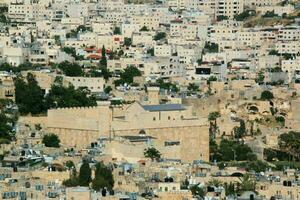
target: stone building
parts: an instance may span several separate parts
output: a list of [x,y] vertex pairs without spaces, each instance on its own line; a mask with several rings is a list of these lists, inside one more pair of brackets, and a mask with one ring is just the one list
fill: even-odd
[[79,148],[85,148],[91,145],[92,142],[97,142],[100,138],[108,138],[111,140],[119,136],[150,136],[155,138],[154,146],[163,147],[165,155],[172,159],[178,159],[184,161],[190,162],[194,160],[209,160],[209,140],[207,119],[193,116],[191,107],[186,107],[181,104],[171,104],[143,105],[137,102],[128,106],[124,106],[120,107],[112,106],[108,103],[104,103],[96,107],[82,108],[68,108],[49,110],[47,118],[47,125],[48,131],[58,134],[63,145]]

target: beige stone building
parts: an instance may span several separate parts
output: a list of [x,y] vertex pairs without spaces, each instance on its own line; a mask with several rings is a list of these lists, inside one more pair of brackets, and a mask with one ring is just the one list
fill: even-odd
[[73,146],[77,148],[83,148],[90,146],[91,142],[95,142],[101,137],[113,139],[119,136],[138,136],[145,135],[155,138],[154,146],[164,147],[165,155],[169,155],[173,159],[177,159],[189,162],[196,160],[203,160],[208,161],[209,157],[209,152],[208,145],[209,141],[207,119],[205,118],[198,118],[192,114],[192,107],[186,107],[181,104],[141,105],[137,102],[127,106],[117,107],[111,106],[107,102],[96,107],[84,108],[68,108],[49,110],[47,118],[47,125],[48,131],[58,134],[63,145],[69,146]]

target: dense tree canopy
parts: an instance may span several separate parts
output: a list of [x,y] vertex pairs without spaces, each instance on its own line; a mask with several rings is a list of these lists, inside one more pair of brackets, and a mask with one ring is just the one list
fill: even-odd
[[285,133],[279,136],[279,147],[283,150],[292,154],[294,160],[300,158],[300,132],[291,131],[287,133]]
[[255,15],[255,11],[253,10],[245,10],[245,11],[241,13],[234,16],[234,19],[238,21],[243,21],[251,16]]
[[69,87],[65,87],[59,84],[54,84],[46,97],[46,103],[48,108],[69,107],[76,107],[97,106],[95,97],[90,95],[90,91],[86,88],[81,88],[75,89],[74,86],[70,85]]
[[149,31],[148,27],[144,26],[139,30],[142,31]]
[[115,35],[120,35],[121,34],[121,30],[120,27],[115,27],[113,33]]
[[25,81],[23,77],[17,77],[15,80],[15,88],[16,102],[19,108],[19,112],[24,115],[31,113],[32,114],[39,114],[45,112],[50,108],[67,107],[77,107],[96,106],[96,100],[94,96],[90,92],[87,88],[81,88],[75,89],[72,85],[65,87],[61,84],[61,80],[52,85],[49,93],[45,96],[43,91],[40,87],[32,74],[28,73]]
[[120,78],[120,79],[115,81],[115,84],[116,86],[125,84],[125,83],[129,84],[133,83],[133,78],[137,76],[141,76],[141,71],[135,67],[134,66],[131,66],[127,67],[122,73],[121,71]]
[[3,113],[0,112],[0,140],[8,140],[8,142],[11,138],[10,134],[12,131],[12,127],[8,124],[11,122],[9,118]]
[[83,162],[83,164],[81,165],[78,179],[80,187],[81,186],[89,186],[89,184],[91,181],[92,180],[91,175],[91,169],[88,162]]
[[13,73],[24,71],[32,70],[40,68],[41,66],[37,64],[33,64],[29,62],[24,62],[26,63],[23,63],[17,66],[14,66],[8,63],[4,63],[0,64],[0,71],[15,72]]
[[245,161],[249,160],[252,161],[257,159],[256,155],[254,154],[250,148],[246,145],[236,141],[223,139],[221,141],[219,146],[215,143],[210,142],[212,143],[210,144],[215,144],[210,148],[212,153],[211,158],[212,160],[223,161],[234,161],[232,160],[241,161]]
[[46,147],[56,147],[56,148],[60,146],[60,140],[58,136],[55,134],[52,133],[44,135],[43,140],[42,139],[43,145],[44,143]]
[[22,114],[30,114],[28,113],[34,114],[38,114],[46,111],[46,106],[44,100],[44,93],[43,91],[35,79],[34,75],[33,75],[29,73],[28,74],[26,78],[26,82],[22,77],[17,77],[15,80],[15,90],[16,102],[19,108],[19,112]]
[[220,117],[220,113],[218,112],[211,112],[210,114],[209,112],[208,119],[209,121],[213,121]]
[[164,32],[160,32],[156,33],[156,35],[154,37],[154,39],[155,41],[160,40],[166,38],[166,33]]
[[92,182],[92,186],[94,190],[99,191],[104,188],[106,188],[111,191],[112,190],[114,185],[114,181],[113,177],[112,170],[110,169],[102,163],[98,163],[96,164],[95,177]]
[[167,82],[162,79],[158,79],[156,82],[156,84],[160,89],[167,90],[171,92],[178,92],[179,90],[179,88],[173,83],[169,81],[167,81]]
[[147,158],[151,158],[152,160],[156,159],[160,159],[161,155],[161,154],[157,149],[153,147],[150,147],[144,150],[144,156]]
[[262,92],[261,95],[261,100],[270,100],[274,98],[273,93],[270,91],[266,90]]
[[84,73],[81,66],[79,64],[75,63],[71,63],[67,61],[65,61],[63,62],[59,64],[58,63],[58,68],[62,70],[63,73],[67,76],[75,77],[78,76],[83,76],[84,74]]
[[213,43],[207,42],[206,41],[205,46],[204,48],[210,53],[217,53],[219,49],[219,45],[217,43]]

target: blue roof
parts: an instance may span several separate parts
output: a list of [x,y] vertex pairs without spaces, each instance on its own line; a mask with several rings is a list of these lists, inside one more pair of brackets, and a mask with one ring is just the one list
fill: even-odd
[[143,105],[142,107],[146,110],[151,112],[160,111],[172,111],[181,110],[185,110],[185,107],[181,104],[159,104],[157,105]]

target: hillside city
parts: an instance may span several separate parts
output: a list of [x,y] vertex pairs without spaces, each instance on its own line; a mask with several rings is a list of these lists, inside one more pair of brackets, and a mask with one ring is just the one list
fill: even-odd
[[147,200],[300,200],[300,0],[293,0],[0,0],[0,200]]

